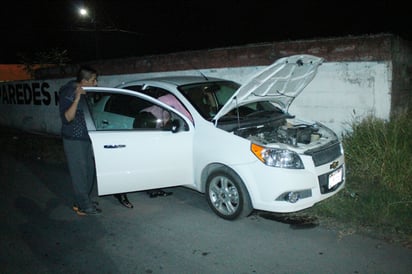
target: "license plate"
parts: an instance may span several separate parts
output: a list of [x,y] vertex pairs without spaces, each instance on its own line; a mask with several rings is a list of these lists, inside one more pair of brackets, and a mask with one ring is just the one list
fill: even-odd
[[329,173],[328,184],[329,189],[333,188],[336,185],[342,181],[342,177],[343,173],[342,171],[343,169],[341,166],[340,168],[336,170],[330,174]]

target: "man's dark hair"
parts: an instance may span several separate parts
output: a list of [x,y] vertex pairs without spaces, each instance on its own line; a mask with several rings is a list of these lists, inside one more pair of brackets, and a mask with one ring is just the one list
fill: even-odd
[[97,75],[97,71],[93,68],[89,66],[81,66],[78,71],[77,74],[77,79],[76,77],[77,82],[81,82],[81,80],[89,80],[92,76],[93,74]]

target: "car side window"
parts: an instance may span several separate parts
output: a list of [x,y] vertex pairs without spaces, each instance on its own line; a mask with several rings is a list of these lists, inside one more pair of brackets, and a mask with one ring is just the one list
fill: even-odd
[[125,94],[88,92],[87,95],[88,103],[91,114],[97,130],[167,130],[171,130],[172,128],[173,121],[180,120],[179,124],[184,125],[186,122],[177,115],[160,106],[156,105],[138,97]]

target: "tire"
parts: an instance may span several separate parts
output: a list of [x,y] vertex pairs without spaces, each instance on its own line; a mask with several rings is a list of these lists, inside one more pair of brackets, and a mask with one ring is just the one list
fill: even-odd
[[246,188],[237,174],[228,168],[220,168],[211,173],[206,182],[206,198],[209,205],[214,212],[220,217],[227,220],[234,220],[238,218],[249,216],[253,210],[250,198]]

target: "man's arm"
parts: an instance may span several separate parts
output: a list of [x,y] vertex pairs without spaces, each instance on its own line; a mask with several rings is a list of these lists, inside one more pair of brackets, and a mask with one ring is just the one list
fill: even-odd
[[82,87],[81,86],[77,86],[75,93],[75,98],[72,104],[66,111],[64,114],[65,117],[68,122],[70,122],[74,120],[80,99],[82,94],[86,94]]

